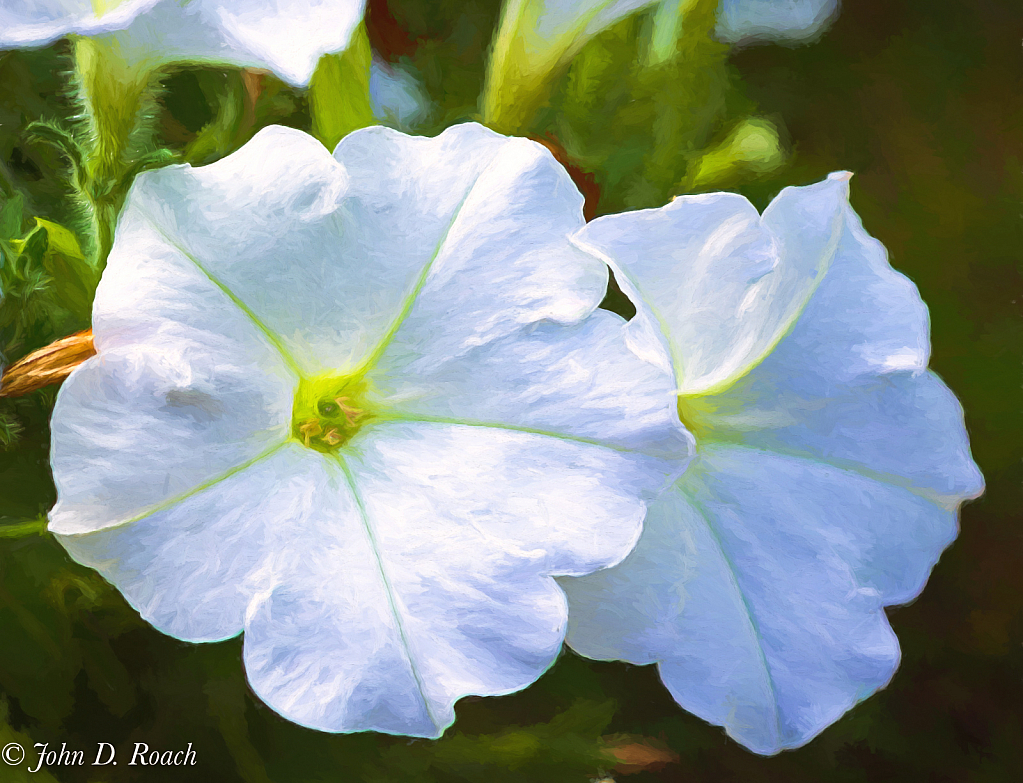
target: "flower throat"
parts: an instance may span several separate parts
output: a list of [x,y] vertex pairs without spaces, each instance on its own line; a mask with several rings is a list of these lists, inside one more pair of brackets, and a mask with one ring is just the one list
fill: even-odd
[[362,378],[323,376],[300,381],[293,406],[291,436],[307,447],[325,453],[336,451],[351,439],[364,423],[372,417],[364,403],[366,384]]

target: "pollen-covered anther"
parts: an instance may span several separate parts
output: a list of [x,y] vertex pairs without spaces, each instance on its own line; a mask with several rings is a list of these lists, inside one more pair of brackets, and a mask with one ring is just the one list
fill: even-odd
[[322,432],[322,427],[317,419],[310,419],[299,425],[299,430],[303,436],[306,447],[311,447],[311,439],[318,437]]
[[336,397],[334,400],[340,411],[343,414],[348,425],[354,425],[357,420],[365,414],[363,410],[348,405],[349,397],[341,397]]

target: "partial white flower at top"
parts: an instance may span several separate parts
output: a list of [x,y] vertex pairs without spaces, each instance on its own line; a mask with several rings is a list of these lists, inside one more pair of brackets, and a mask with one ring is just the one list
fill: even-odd
[[200,62],[266,68],[296,86],[307,85],[321,55],[345,50],[363,15],[366,0],[122,0],[0,0],[0,49],[44,45],[66,35],[102,37],[119,49],[124,59],[135,67],[151,69],[173,62]]
[[605,293],[607,267],[568,239],[582,224],[582,196],[544,147],[468,124],[427,140],[376,127],[350,133],[331,156],[313,137],[280,126],[263,129],[241,150],[207,167],[174,166],[140,175],[130,191],[94,307],[95,356],[77,368],[59,392],[52,420],[52,468],[58,496],[49,527],[77,561],[98,569],[158,630],[197,643],[244,635],[244,661],[253,690],[282,716],[330,732],[368,730],[436,737],[454,720],[453,703],[463,695],[508,693],[534,681],[558,655],[567,622],[567,601],[552,576],[585,574],[619,562],[635,545],[649,498],[685,468],[693,441],[678,419],[672,375],[626,348],[624,319],[596,308]]
[[650,508],[641,542],[619,567],[579,579],[562,580],[570,601],[569,645],[587,657],[659,664],[662,679],[681,706],[726,730],[752,751],[767,754],[804,744],[858,702],[889,682],[899,662],[899,647],[882,608],[916,598],[939,556],[956,536],[958,505],[982,492],[982,478],[971,458],[960,405],[940,379],[928,370],[928,313],[913,284],[890,267],[883,246],[867,234],[847,201],[849,174],[837,174],[814,186],[784,189],[761,216],[744,197],[723,193],[682,197],[662,208],[598,218],[577,234],[579,245],[604,255],[639,309],[630,326],[645,356],[653,336],[662,339],[673,357],[682,419],[697,438],[697,456],[682,478]]
[[[721,0],[718,8],[716,34],[720,40],[731,43],[753,39],[764,40],[797,40],[814,37],[838,14],[839,0]],[[537,10],[536,32],[551,39],[569,33],[584,41],[638,10],[653,5],[680,8],[683,17],[691,0],[523,0],[524,4],[533,4]]]
[[839,0],[721,0],[716,30],[717,38],[728,43],[787,42],[811,41],[821,35],[837,16],[839,11]]

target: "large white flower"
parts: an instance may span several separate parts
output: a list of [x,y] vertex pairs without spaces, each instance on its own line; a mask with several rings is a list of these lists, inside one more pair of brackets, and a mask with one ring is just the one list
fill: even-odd
[[208,167],[175,166],[140,176],[129,194],[95,304],[93,326],[97,355],[76,369],[59,393],[52,421],[52,467],[58,495],[49,526],[76,560],[99,569],[156,628],[184,640],[211,642],[244,633],[244,660],[252,687],[273,709],[304,725],[331,731],[369,730],[437,737],[453,719],[453,702],[463,695],[511,692],[532,682],[557,656],[566,626],[567,602],[551,575],[581,575],[621,561],[639,538],[646,498],[684,468],[692,439],[678,420],[672,376],[628,350],[623,319],[596,308],[605,292],[606,265],[571,244],[569,234],[582,226],[582,197],[544,147],[525,140],[505,138],[477,125],[461,125],[428,140],[377,127],[350,133],[331,156],[312,136],[276,126],[264,130],[238,152]]
[[883,246],[866,234],[847,201],[849,174],[837,174],[814,186],[784,190],[761,216],[746,199],[730,193],[683,197],[661,208],[601,218],[588,225],[576,238],[582,246],[604,253],[640,310],[630,325],[645,352],[653,334],[669,346],[678,380],[682,418],[697,438],[697,456],[684,476],[650,509],[641,543],[623,564],[600,574],[562,581],[571,602],[569,644],[587,657],[659,664],[662,679],[680,704],[760,754],[804,744],[856,703],[887,683],[899,663],[899,647],[882,607],[912,600],[921,590],[932,566],[957,533],[957,505],[982,491],[982,479],[971,458],[959,403],[938,377],[926,369],[929,352],[927,311],[912,283],[889,266]]
[[134,68],[151,69],[171,62],[194,61],[267,68],[294,85],[307,85],[321,55],[345,50],[364,12],[365,0],[106,0],[0,0],[0,49],[44,45],[66,35],[101,36]]

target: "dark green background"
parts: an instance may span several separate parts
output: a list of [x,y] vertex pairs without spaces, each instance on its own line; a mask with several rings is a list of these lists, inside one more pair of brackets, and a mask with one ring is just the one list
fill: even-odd
[[[893,265],[914,280],[931,310],[934,368],[960,397],[988,493],[963,509],[961,536],[942,558],[920,600],[889,612],[904,651],[894,682],[801,750],[760,759],[672,703],[652,668],[587,662],[567,652],[538,684],[512,697],[462,700],[455,725],[440,742],[374,735],[331,736],[290,725],[252,697],[241,673],[239,641],[193,647],[152,631],[97,575],[72,563],[48,536],[13,536],[14,527],[46,511],[54,499],[47,466],[47,417],[52,389],[4,406],[2,412],[22,430],[20,441],[0,454],[0,741],[46,742],[93,749],[100,740],[119,745],[123,764],[116,768],[49,770],[60,781],[542,781],[583,783],[605,772],[625,777],[601,751],[606,743],[648,742],[677,754],[679,761],[629,777],[640,781],[1013,781],[1023,777],[1023,537],[1021,530],[1023,379],[1023,199],[1023,12],[1017,0],[986,2],[847,0],[838,21],[819,43],[798,47],[765,46],[702,53],[693,67],[647,82],[622,65],[605,73],[600,102],[584,111],[569,95],[579,66],[560,81],[531,133],[557,149],[588,196],[591,214],[659,203],[683,188],[686,165],[742,115],[767,116],[779,127],[790,162],[772,173],[742,171],[726,186],[744,192],[761,207],[784,185],[810,183],[837,169],[853,170],[852,201],[868,230],[887,245]],[[420,69],[437,106],[427,132],[473,116],[497,5],[493,2],[373,1],[370,14],[371,40],[390,60]],[[44,50],[0,55],[0,157],[15,187],[29,199],[25,217],[44,216],[82,230],[81,211],[70,198],[60,154],[29,137],[27,125],[40,118],[71,122],[66,44]],[[240,94],[237,73],[181,68],[169,78],[158,125],[160,140],[182,154],[222,101]],[[259,125],[277,122],[309,127],[304,97],[269,79],[252,124],[235,124],[219,150],[202,149],[205,161],[242,143]],[[55,314],[43,297],[24,337],[3,343],[11,359],[86,324]],[[193,771],[129,769],[123,761],[136,740],[160,748],[196,747],[200,764]],[[640,131],[665,105],[703,119],[682,122],[669,149]],[[617,27],[593,45],[627,56],[625,40],[643,24],[640,17]],[[0,782],[44,779],[0,766]],[[669,156],[666,180],[649,163]],[[622,136],[609,148],[604,127]]]

